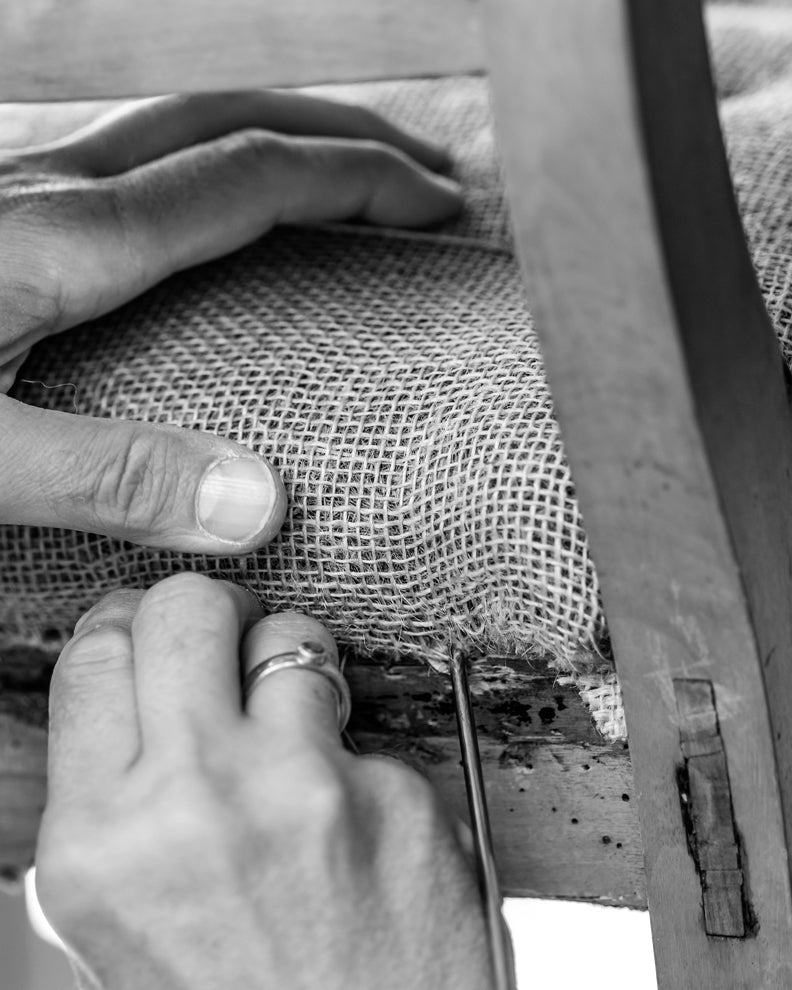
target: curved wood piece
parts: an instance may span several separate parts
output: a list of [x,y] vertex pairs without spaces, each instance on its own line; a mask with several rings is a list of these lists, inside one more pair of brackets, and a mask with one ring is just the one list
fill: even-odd
[[466,0],[308,0],[138,0],[4,0],[0,7],[0,101],[68,100],[295,85],[323,82],[461,73],[481,68],[474,4]]
[[645,855],[647,886],[660,988],[705,987],[784,988],[792,985],[792,908],[788,851],[792,837],[792,430],[780,352],[758,290],[736,208],[715,108],[700,5],[686,0],[489,0],[485,6],[498,123],[516,234],[552,389],[600,578],[624,694]]

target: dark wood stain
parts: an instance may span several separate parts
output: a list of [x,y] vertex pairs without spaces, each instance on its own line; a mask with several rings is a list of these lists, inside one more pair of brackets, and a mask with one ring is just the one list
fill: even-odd
[[[471,687],[502,887],[510,894],[571,898],[638,907],[645,906],[641,843],[634,811],[621,797],[632,785],[628,753],[622,745],[605,743],[573,688],[559,688],[554,670],[533,657],[530,666],[523,660],[476,661],[471,672]],[[431,780],[453,815],[468,817],[450,683],[420,662],[387,663],[346,654],[345,673],[354,698],[349,734],[360,753],[386,753],[401,759]],[[0,869],[16,875],[31,861],[45,795],[47,688],[54,656],[34,650],[16,650],[0,658]],[[603,849],[602,834],[613,831],[628,840],[618,857]],[[546,707],[555,713],[552,720],[535,716]]]

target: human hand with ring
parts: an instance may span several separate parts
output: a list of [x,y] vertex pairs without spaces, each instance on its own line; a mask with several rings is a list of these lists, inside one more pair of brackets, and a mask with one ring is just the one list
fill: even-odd
[[[264,619],[254,599],[241,588],[194,574],[180,574],[144,592],[115,592],[84,616],[56,665],[51,692],[49,793],[37,851],[37,886],[44,911],[71,951],[86,986],[103,990],[215,990],[228,987],[262,990],[482,990],[492,984],[485,921],[474,871],[454,823],[446,817],[429,783],[393,758],[352,755],[342,747],[339,731],[346,700],[336,672],[321,668],[336,661],[331,637],[317,622],[290,612]],[[247,697],[240,686],[240,655],[247,675]],[[274,655],[279,660],[260,668],[259,661]]]

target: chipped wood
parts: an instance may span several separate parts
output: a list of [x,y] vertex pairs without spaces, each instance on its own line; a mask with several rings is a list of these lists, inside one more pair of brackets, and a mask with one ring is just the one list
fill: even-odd
[[719,726],[712,682],[700,679],[674,679],[673,684],[680,721],[679,728],[684,767],[678,778],[682,785],[680,793],[688,832],[689,847],[700,877],[705,930],[711,936],[743,938],[750,930],[750,908],[733,808],[727,763]]
[[[634,907],[645,905],[642,855],[628,754],[624,744],[609,744],[600,737],[574,689],[559,686],[543,660],[477,663],[471,683],[500,878],[508,895],[570,898]],[[449,682],[418,662],[387,665],[350,657],[344,669],[354,698],[350,732],[361,753],[387,752],[404,760],[431,779],[451,812],[466,819],[467,807]],[[0,808],[0,864],[8,874],[22,869],[32,858],[45,787],[46,759],[46,689],[51,661],[35,651],[18,651],[0,661]]]

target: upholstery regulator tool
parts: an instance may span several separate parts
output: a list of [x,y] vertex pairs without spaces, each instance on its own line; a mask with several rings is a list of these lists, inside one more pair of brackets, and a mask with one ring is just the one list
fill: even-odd
[[457,724],[480,890],[484,904],[494,976],[493,990],[517,990],[512,951],[507,928],[502,912],[503,901],[496,873],[490,823],[484,786],[482,768],[467,671],[467,660],[461,651],[456,651],[447,659],[429,658],[430,665],[437,673],[451,678]]

